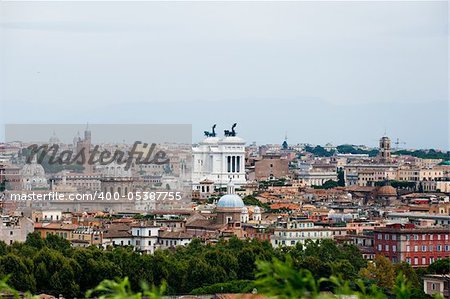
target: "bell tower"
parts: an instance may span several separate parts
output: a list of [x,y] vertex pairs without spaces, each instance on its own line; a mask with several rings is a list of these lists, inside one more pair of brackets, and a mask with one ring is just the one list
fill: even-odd
[[391,141],[389,137],[385,136],[384,136],[380,139],[379,148],[379,156],[381,160],[386,162],[391,160]]

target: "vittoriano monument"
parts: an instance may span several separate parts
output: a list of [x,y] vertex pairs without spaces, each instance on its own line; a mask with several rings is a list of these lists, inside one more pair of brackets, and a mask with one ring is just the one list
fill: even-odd
[[235,122],[231,128],[231,132],[230,130],[224,130],[224,135],[228,137],[232,136],[236,136],[235,126],[236,128],[237,124],[237,122],[236,124]]

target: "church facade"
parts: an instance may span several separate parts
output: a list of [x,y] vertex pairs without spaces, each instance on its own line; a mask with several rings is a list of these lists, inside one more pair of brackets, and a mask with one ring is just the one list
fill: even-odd
[[194,190],[200,190],[201,186],[201,182],[206,180],[214,182],[214,188],[225,187],[230,181],[238,187],[246,184],[245,163],[245,141],[236,135],[235,128],[236,124],[234,124],[231,131],[226,130],[223,138],[216,136],[214,125],[212,132],[205,131],[205,139],[193,148],[193,161],[192,183]]

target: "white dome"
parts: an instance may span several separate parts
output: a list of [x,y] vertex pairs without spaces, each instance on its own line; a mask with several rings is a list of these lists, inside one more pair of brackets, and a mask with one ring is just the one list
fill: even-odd
[[218,202],[217,205],[218,208],[241,208],[245,207],[244,203],[240,196],[239,196],[235,194],[226,194],[221,197]]
[[29,164],[25,164],[21,170],[20,173],[23,177],[45,177],[45,172],[43,166],[39,164],[35,163],[31,163]]
[[23,188],[29,190],[36,188],[47,188],[48,186],[47,180],[45,174],[44,168],[36,162],[36,157],[34,157],[30,164],[25,164],[20,171],[21,179]]
[[254,209],[254,213],[261,213],[261,211],[260,207],[256,206]]

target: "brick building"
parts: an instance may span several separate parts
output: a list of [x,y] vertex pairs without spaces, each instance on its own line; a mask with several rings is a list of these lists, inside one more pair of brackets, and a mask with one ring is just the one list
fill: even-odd
[[289,161],[281,157],[281,155],[275,154],[268,154],[263,156],[261,160],[255,162],[255,176],[256,180],[269,180],[279,178],[286,178],[289,174]]
[[382,255],[390,259],[393,263],[402,262],[406,262],[410,264],[414,267],[427,267],[436,260],[450,257],[450,230],[447,228],[419,228],[412,224],[394,224],[374,229],[374,250],[376,255]]

